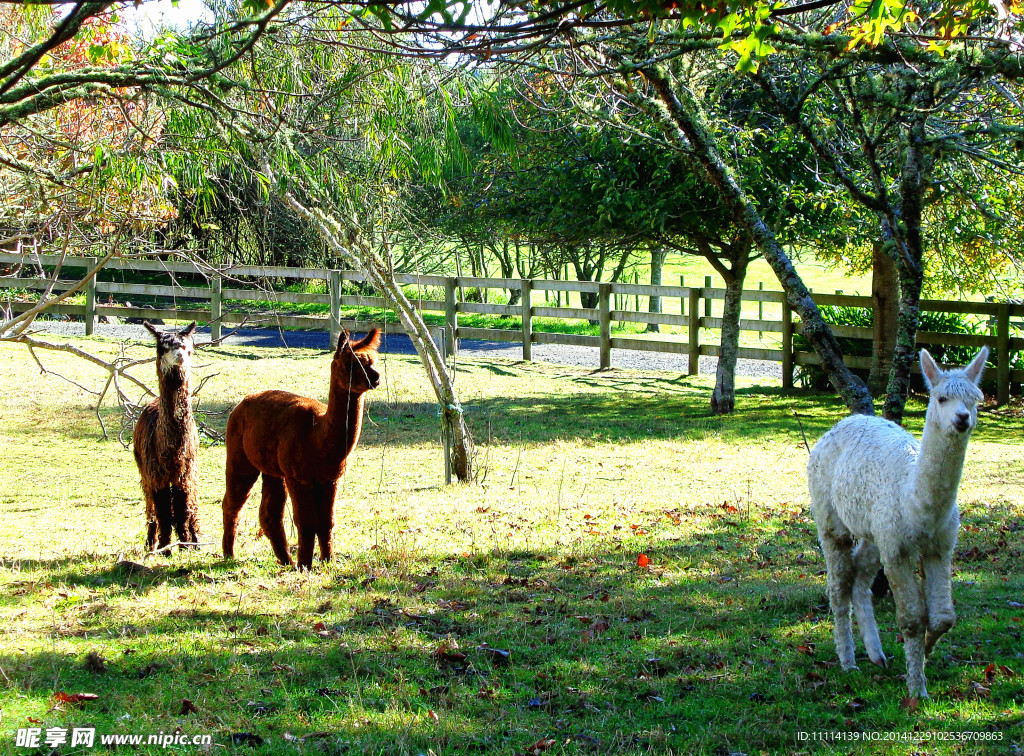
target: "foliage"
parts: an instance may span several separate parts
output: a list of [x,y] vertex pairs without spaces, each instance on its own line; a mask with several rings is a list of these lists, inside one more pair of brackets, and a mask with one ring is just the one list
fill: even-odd
[[[919,332],[932,332],[981,336],[990,336],[987,324],[979,322],[977,318],[956,313],[921,310]],[[823,318],[831,325],[850,326],[871,329],[874,321],[873,310],[868,308],[840,306],[821,306]],[[977,354],[977,346],[927,345],[928,350],[938,362],[953,365],[965,365]],[[828,387],[827,377],[818,365],[802,365],[798,367],[797,377],[802,387],[822,390]],[[872,352],[871,336],[862,338],[838,337],[844,356],[870,356]],[[802,335],[793,335],[794,349],[800,351],[810,351],[808,341]],[[867,370],[854,368],[854,372],[866,380]],[[914,380],[917,390],[924,389],[919,376]],[[989,393],[994,393],[990,385],[983,383],[981,387]],[[993,364],[997,357],[994,352],[990,355],[989,364]]]
[[[155,152],[163,127],[163,114],[154,97],[134,96],[115,90],[61,102],[46,111],[4,127],[0,158],[0,185],[3,196],[0,223],[11,234],[23,234],[66,246],[71,239],[85,248],[103,236],[120,229],[143,231],[159,226],[173,216],[173,208],[164,198],[159,156]],[[79,35],[55,47],[39,66],[40,75],[73,77],[84,69],[113,70],[132,60],[133,42],[117,29],[114,16],[110,13],[88,19]],[[0,58],[15,58],[47,33],[47,22],[61,18],[59,9],[26,11],[11,5],[0,8]]]

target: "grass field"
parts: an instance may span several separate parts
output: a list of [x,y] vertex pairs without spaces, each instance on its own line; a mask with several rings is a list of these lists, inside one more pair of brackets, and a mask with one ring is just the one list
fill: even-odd
[[[295,754],[550,754],[1019,753],[1024,746],[1024,579],[1020,572],[1024,510],[1022,409],[984,410],[970,448],[960,498],[964,521],[953,580],[959,622],[942,641],[927,669],[933,699],[908,712],[891,598],[880,602],[879,622],[891,666],[844,673],[837,667],[824,591],[823,564],[807,512],[804,433],[811,443],[845,412],[835,398],[740,382],[736,414],[719,419],[708,414],[709,378],[613,370],[604,372],[503,361],[461,361],[457,381],[477,442],[478,483],[444,487],[436,407],[415,359],[385,356],[383,386],[372,394],[361,446],[337,499],[336,560],[305,575],[278,567],[257,528],[255,502],[245,508],[234,563],[219,558],[224,446],[205,443],[201,452],[201,517],[207,546],[197,553],[143,559],[143,505],[131,451],[102,439],[86,393],[39,370],[22,347],[0,344],[0,627],[0,753],[51,753],[15,747],[17,729],[95,727],[96,748],[60,748],[60,753],[107,753],[99,735],[176,733],[213,736],[212,753]],[[201,351],[197,375],[211,375],[200,404],[207,422],[222,428],[226,411],[247,392],[275,386],[325,399],[329,356],[319,352],[218,348]],[[43,363],[87,386],[102,381],[92,366],[47,353]],[[120,747],[118,753],[204,752],[201,747]],[[75,343],[112,356],[119,344],[97,339]],[[908,425],[919,433],[924,404],[911,402]],[[115,408],[104,409],[107,427],[120,427]],[[846,733],[838,743],[815,740],[823,732]],[[119,565],[122,559],[147,565],[141,573]]]

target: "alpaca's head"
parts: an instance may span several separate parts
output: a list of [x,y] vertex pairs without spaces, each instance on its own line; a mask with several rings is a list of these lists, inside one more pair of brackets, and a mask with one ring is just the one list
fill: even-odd
[[376,365],[381,338],[379,329],[372,329],[362,340],[352,342],[348,332],[343,329],[339,338],[331,369],[332,380],[338,383],[340,388],[356,393],[364,393],[379,386],[381,378]]
[[175,373],[187,373],[191,368],[193,355],[195,350],[193,335],[197,324],[193,322],[180,331],[161,331],[145,320],[144,325],[157,339],[157,369],[159,375],[171,375]]
[[926,350],[922,349],[920,355],[921,369],[930,390],[930,400],[926,421],[947,434],[969,434],[977,422],[978,403],[984,398],[979,386],[989,349],[983,346],[967,367],[943,370]]

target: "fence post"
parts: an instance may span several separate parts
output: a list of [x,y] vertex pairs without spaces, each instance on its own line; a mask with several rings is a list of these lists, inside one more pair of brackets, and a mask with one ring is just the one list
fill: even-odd
[[532,361],[532,294],[533,284],[531,279],[522,279],[521,284],[522,330],[522,360],[527,361]]
[[340,270],[332,269],[329,273],[330,320],[330,344],[331,348],[335,347],[340,336],[341,330],[341,317],[342,273]]
[[[763,299],[759,299],[758,304],[758,320],[763,321],[764,317],[763,306],[764,304]],[[764,285],[763,281],[758,283],[759,292],[764,292]],[[763,331],[758,330],[759,339],[763,341]]]
[[458,315],[456,293],[458,278],[445,278],[445,327],[446,331],[445,348],[445,357],[450,357],[455,355],[457,351],[457,343]]
[[606,369],[611,367],[611,283],[599,283],[599,316],[600,338],[600,369]]
[[210,312],[211,341],[217,341],[221,338],[222,314],[222,279],[219,273],[215,273],[211,281]]
[[[710,295],[705,298],[704,311],[704,316],[709,318],[712,314],[712,299]],[[711,276],[705,276],[704,286],[706,289],[710,289],[712,285],[712,280]]]
[[[97,277],[95,274],[87,281],[85,293],[86,293],[85,312],[84,317],[85,323],[85,335],[90,337],[94,333],[96,322],[96,311]],[[87,264],[87,274],[94,271],[98,263],[98,259],[94,257],[83,258]]]
[[688,375],[695,376],[699,374],[699,351],[700,311],[700,289],[693,287],[689,288],[688,318]]
[[997,317],[997,348],[998,352],[997,375],[997,403],[1001,406],[1009,402],[1010,392],[1010,306],[1009,302],[999,303]]
[[782,366],[783,388],[788,389],[793,389],[793,372],[794,366],[792,309],[785,298],[782,304]]

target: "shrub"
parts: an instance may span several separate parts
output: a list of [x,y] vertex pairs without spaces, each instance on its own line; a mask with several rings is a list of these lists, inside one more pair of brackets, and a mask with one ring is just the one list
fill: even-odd
[[[987,328],[970,317],[956,313],[923,311],[920,318],[919,331],[971,335],[987,335]],[[869,308],[841,306],[822,306],[820,309],[824,320],[831,325],[838,325],[871,328],[873,324],[873,310]],[[966,365],[978,351],[974,346],[928,345],[929,352],[939,363]],[[803,365],[798,367],[797,379],[802,387],[825,390],[830,385],[823,369],[817,365]],[[839,337],[838,341],[845,356],[870,356],[872,351],[872,339]],[[795,351],[811,351],[810,343],[802,335],[795,335],[793,341]],[[923,382],[919,375],[912,378],[912,389],[923,390]],[[853,372],[863,379],[867,379],[868,373],[866,369],[853,368]],[[981,387],[988,393],[995,389],[991,382],[984,382]],[[990,365],[995,356],[990,356]],[[1022,360],[1018,354],[1017,363]]]

